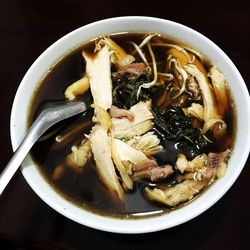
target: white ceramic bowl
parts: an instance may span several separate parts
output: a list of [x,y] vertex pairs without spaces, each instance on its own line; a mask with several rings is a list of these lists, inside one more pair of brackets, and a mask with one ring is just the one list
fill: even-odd
[[17,91],[13,105],[11,116],[11,137],[13,149],[16,149],[26,132],[27,126],[27,118],[28,110],[33,91],[51,66],[73,49],[86,42],[101,35],[126,31],[133,32],[146,32],[157,33],[183,41],[204,54],[225,74],[227,80],[234,100],[236,105],[237,119],[237,134],[234,149],[229,164],[227,173],[225,177],[217,181],[200,197],[184,207],[170,213],[161,216],[134,220],[120,219],[105,217],[89,212],[74,205],[63,198],[59,194],[55,192],[40,174],[32,159],[28,156],[23,163],[21,169],[25,178],[34,191],[50,206],[63,215],[81,224],[94,228],[106,231],[122,233],[142,233],[155,231],[169,228],[185,222],[197,216],[206,210],[221,198],[228,190],[236,180],[243,168],[248,156],[250,147],[250,103],[248,91],[242,78],[236,67],[224,52],[209,39],[197,32],[183,25],[171,21],[149,17],[128,16],[130,17],[120,17],[103,20],[84,26],[68,34],[60,39],[48,48],[32,65],[24,77]]

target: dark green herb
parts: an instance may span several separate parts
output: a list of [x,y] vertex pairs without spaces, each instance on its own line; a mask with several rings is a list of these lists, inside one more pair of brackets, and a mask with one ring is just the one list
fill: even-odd
[[137,100],[137,93],[139,88],[142,84],[150,82],[149,76],[145,75],[141,75],[136,78],[132,78],[124,76],[116,77],[113,81],[113,90],[112,94],[113,100],[113,104],[118,107],[128,109],[140,101],[144,101],[149,99],[150,95],[147,90],[143,89],[142,89],[138,98]]
[[160,109],[156,109],[153,111],[154,115],[154,125],[157,130],[159,130],[164,137],[164,140],[167,140],[177,142],[179,146],[185,148],[188,147],[195,148],[197,154],[204,152],[208,145],[208,141],[202,136],[199,129],[193,127],[191,118],[185,116],[181,108],[177,107],[170,107],[169,109],[165,110]]

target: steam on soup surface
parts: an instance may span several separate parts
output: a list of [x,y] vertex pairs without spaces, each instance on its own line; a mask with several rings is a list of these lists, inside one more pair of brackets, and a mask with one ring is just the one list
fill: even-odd
[[33,121],[43,104],[49,101],[81,99],[86,102],[88,107],[85,113],[59,124],[32,148],[32,155],[40,170],[55,189],[68,199],[82,207],[103,215],[120,216],[132,216],[159,214],[175,209],[196,197],[214,181],[226,174],[227,164],[233,145],[234,122],[230,96],[224,75],[214,66],[210,64],[197,52],[181,44],[159,35],[137,34],[116,34],[109,37],[103,36],[75,50],[57,63],[46,75],[34,97],[30,114],[30,121]]

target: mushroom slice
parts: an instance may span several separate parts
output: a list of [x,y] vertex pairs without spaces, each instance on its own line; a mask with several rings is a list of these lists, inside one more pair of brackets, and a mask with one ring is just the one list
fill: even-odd
[[120,200],[123,200],[124,196],[124,192],[119,182],[118,177],[116,174],[114,165],[111,156],[111,145],[110,138],[107,133],[105,129],[101,126],[99,125],[95,125],[92,129],[91,134],[90,132],[89,139],[91,144],[91,148],[94,156],[94,159],[96,163],[96,167],[99,177],[104,184],[110,192],[114,195],[118,196]]
[[86,61],[86,70],[90,83],[91,92],[94,100],[94,104],[98,105],[104,109],[105,110],[109,109],[111,107],[112,103],[112,82],[111,78],[110,59],[109,50],[108,46],[104,46],[101,50],[94,54],[90,54],[84,51],[82,53],[83,56]]
[[195,77],[199,85],[201,92],[203,100],[204,108],[204,123],[202,131],[203,135],[204,134],[217,123],[225,124],[225,123],[221,118],[221,116],[219,116],[214,98],[210,85],[207,79],[195,65],[191,64],[188,64],[184,66],[184,70],[186,70],[190,75]]
[[126,118],[111,118],[112,122],[114,134],[115,138],[119,138],[132,137],[136,135],[141,135],[147,132],[151,129],[152,129],[153,124],[152,119],[153,119],[153,115],[149,108],[150,104],[150,102],[139,102],[130,108],[129,111],[133,114],[134,118],[132,121]]
[[221,119],[219,118],[217,119],[210,119],[206,124],[205,130],[203,126],[203,130],[206,131],[210,128],[213,132],[213,135],[216,137],[214,138],[219,140],[223,139],[227,131],[227,126],[225,122]]
[[224,115],[227,110],[229,102],[228,99],[227,91],[227,87],[226,80],[224,74],[219,71],[216,66],[214,66],[210,69],[209,76],[211,78],[212,84],[214,91],[216,99],[220,102],[220,106],[218,107],[218,111],[220,115]]

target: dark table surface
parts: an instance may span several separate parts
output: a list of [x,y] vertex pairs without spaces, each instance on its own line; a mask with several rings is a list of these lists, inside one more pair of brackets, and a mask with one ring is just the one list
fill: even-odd
[[[12,155],[9,131],[9,124],[11,108],[15,93],[22,78],[32,63],[48,46],[67,33],[90,22],[110,17],[128,15],[145,15],[159,17],[179,22],[191,27],[202,33],[212,40],[224,50],[237,66],[248,86],[250,81],[250,10],[247,6],[239,1],[183,1],[131,1],[92,1],[48,0],[32,1],[11,0],[0,2],[0,56],[1,60],[0,75],[0,115],[1,119],[0,140],[0,170],[2,170]],[[179,248],[192,249],[249,249],[250,201],[249,197],[250,183],[250,162],[248,161],[236,182],[223,198],[207,211],[193,220],[174,228],[155,233],[140,235],[122,235],[103,232],[88,228],[78,224],[62,216],[49,207],[33,192],[24,179],[20,171],[17,172],[0,198],[0,249],[143,249],[175,249]]]

